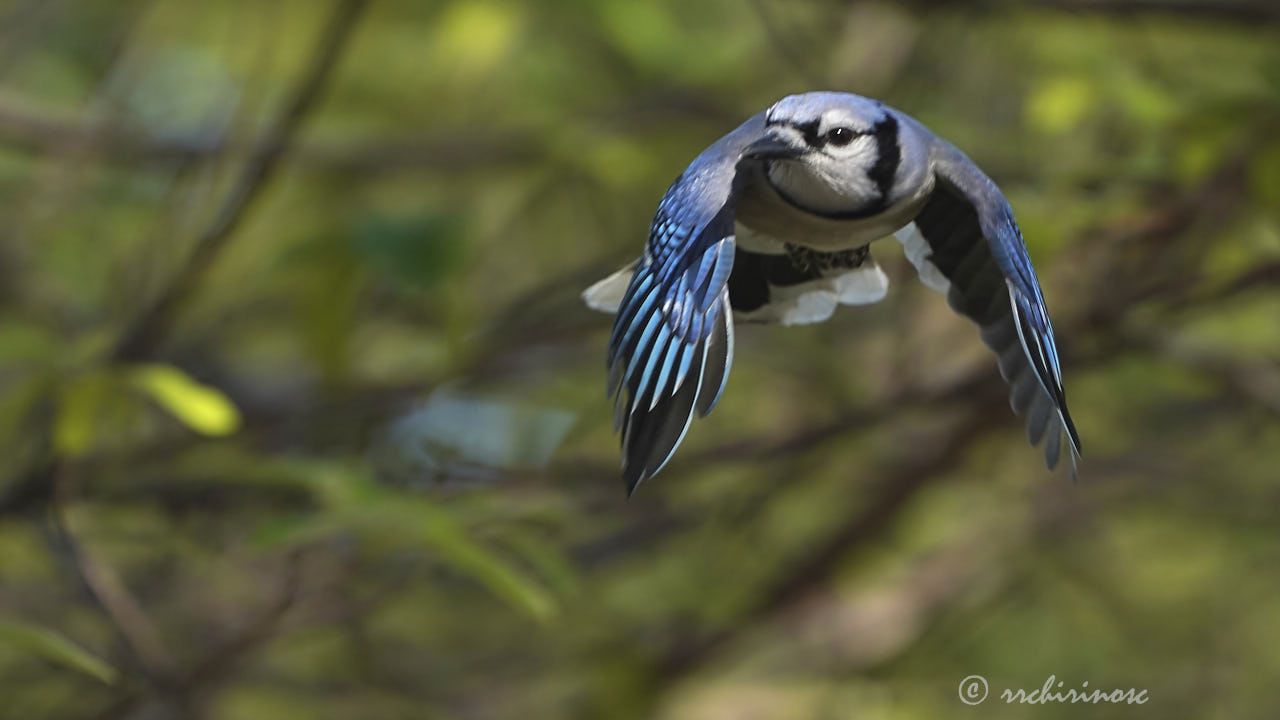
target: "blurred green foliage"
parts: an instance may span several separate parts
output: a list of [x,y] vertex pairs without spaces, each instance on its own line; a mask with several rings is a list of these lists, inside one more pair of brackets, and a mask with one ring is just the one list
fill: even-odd
[[[1001,689],[1037,689],[1053,674],[1068,687],[1147,688],[1147,705],[1086,707],[1097,717],[1272,717],[1280,668],[1280,323],[1280,18],[1268,2],[837,2],[832,0],[372,1],[11,0],[0,4],[0,488],[0,718],[756,718],[1079,717],[1079,705],[1006,706]],[[820,86],[875,96],[914,115],[962,148],[1006,189],[1046,287],[1086,453],[1079,484],[1045,472],[1004,403],[1005,390],[973,329],[918,283],[897,248],[875,246],[893,281],[888,299],[809,328],[741,327],[730,386],[716,413],[695,425],[673,465],[626,502],[600,367],[610,319],[580,307],[577,291],[638,254],[657,198],[699,149],[780,96]],[[271,173],[244,173],[272,151],[271,134],[313,74],[321,87]],[[962,705],[956,686],[972,673],[987,677],[992,695],[976,710]]]

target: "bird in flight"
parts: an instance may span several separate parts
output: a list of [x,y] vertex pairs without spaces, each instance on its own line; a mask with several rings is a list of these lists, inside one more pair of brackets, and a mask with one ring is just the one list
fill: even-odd
[[670,186],[658,205],[642,257],[582,293],[588,307],[616,314],[607,352],[608,393],[615,398],[615,430],[621,430],[623,474],[629,493],[667,464],[695,415],[704,416],[714,408],[725,386],[732,360],[735,320],[800,325],[830,318],[837,305],[871,304],[885,297],[889,280],[868,252],[872,241],[895,235],[925,284],[945,294],[951,307],[977,324],[983,341],[997,356],[999,370],[1009,386],[1013,411],[1024,416],[1031,445],[1044,441],[1045,464],[1053,470],[1062,455],[1062,436],[1066,434],[1073,479],[1081,443],[1067,408],[1057,350],[1044,298],[1011,209],[998,187],[966,155],[909,116],[878,101],[849,93],[813,92],[789,96],[751,118],[703,151]]

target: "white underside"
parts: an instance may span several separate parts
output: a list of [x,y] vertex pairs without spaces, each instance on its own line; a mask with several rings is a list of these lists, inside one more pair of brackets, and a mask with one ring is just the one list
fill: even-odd
[[[863,266],[838,275],[788,287],[770,287],[770,303],[749,313],[734,313],[738,321],[777,323],[787,325],[815,323],[828,319],[839,305],[860,305],[878,302],[886,296],[889,279],[874,260],[869,258]],[[930,262],[931,249],[913,222],[893,234],[903,246],[906,257],[916,269],[922,283],[944,294],[950,289],[950,283],[937,267]],[[581,296],[590,309],[615,314],[633,275],[635,262],[585,289]],[[785,247],[782,242],[738,226],[737,243],[745,250],[779,255]]]
[[798,285],[781,287],[770,286],[770,302],[754,311],[735,313],[735,319],[745,322],[766,322],[787,325],[811,324],[829,319],[839,305],[861,305],[877,302],[885,297],[889,283],[888,277],[874,261],[869,260],[861,267],[833,277],[819,279]]

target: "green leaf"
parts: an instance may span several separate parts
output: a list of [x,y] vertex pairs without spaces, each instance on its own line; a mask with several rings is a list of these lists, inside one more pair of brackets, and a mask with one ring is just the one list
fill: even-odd
[[452,67],[454,72],[469,79],[493,71],[511,48],[520,24],[516,8],[494,3],[457,2],[443,12],[437,24],[436,58],[438,63]]
[[443,559],[467,573],[493,591],[527,612],[538,621],[546,621],[555,614],[556,602],[545,589],[525,576],[468,536],[444,511],[425,504],[419,504],[412,508],[413,521],[421,539],[442,555]]
[[109,685],[115,684],[119,674],[116,669],[93,655],[60,633],[39,625],[4,621],[0,621],[0,642],[13,646],[82,672]]
[[197,382],[177,368],[166,365],[146,365],[135,368],[130,375],[135,385],[180,421],[196,432],[210,436],[224,436],[235,432],[240,426],[241,418],[237,407],[218,389]]

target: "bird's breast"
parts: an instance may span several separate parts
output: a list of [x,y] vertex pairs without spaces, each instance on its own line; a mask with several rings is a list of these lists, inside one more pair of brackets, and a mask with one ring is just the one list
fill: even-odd
[[861,217],[832,217],[807,211],[783,197],[767,180],[762,169],[752,169],[746,179],[735,209],[735,222],[748,230],[748,235],[761,236],[826,252],[834,252],[861,246],[892,234],[912,221],[922,208],[932,189],[932,183],[924,183],[912,193],[879,212]]

